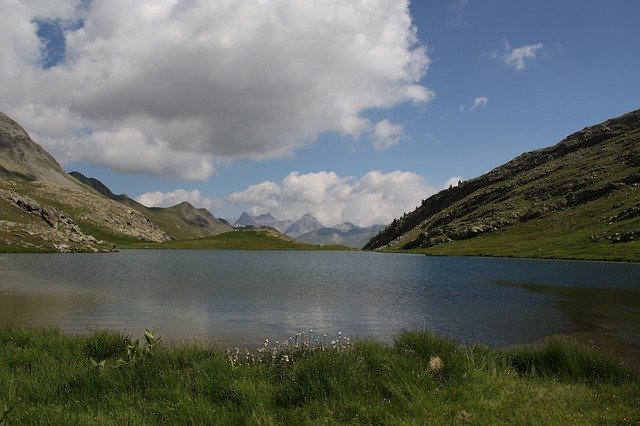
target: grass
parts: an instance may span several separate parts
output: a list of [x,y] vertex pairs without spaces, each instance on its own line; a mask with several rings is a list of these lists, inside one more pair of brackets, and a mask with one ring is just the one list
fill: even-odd
[[208,249],[225,250],[342,250],[351,250],[345,246],[329,245],[321,246],[303,243],[297,241],[289,237],[267,230],[252,230],[250,231],[234,231],[228,232],[211,237],[207,237],[185,240],[175,240],[159,243],[142,242],[126,244],[126,248],[174,249],[199,249],[204,250]]
[[[218,348],[199,344],[159,345],[136,363],[116,367],[117,360],[125,355],[130,340],[118,333],[102,330],[85,336],[64,334],[56,328],[28,329],[0,326],[0,419],[6,410],[9,424],[181,423],[234,424],[385,423],[431,424],[472,422],[477,423],[561,424],[572,423],[639,423],[640,379],[637,372],[624,365],[564,340],[552,339],[541,346],[496,350],[481,346],[463,347],[425,331],[403,332],[389,345],[373,341],[357,341],[351,344],[268,348],[258,360],[241,362]],[[92,363],[90,359],[106,360],[103,367]],[[433,362],[436,356],[442,361],[442,367]]]

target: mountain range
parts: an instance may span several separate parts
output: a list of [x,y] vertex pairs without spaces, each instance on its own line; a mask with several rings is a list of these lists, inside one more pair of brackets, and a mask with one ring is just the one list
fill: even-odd
[[335,225],[331,227],[326,227],[315,217],[309,213],[305,214],[295,221],[287,220],[278,220],[270,213],[266,213],[255,216],[243,211],[240,217],[234,224],[235,227],[268,227],[273,228],[302,242],[317,245],[341,245],[353,248],[362,248],[371,238],[385,227],[384,225],[374,225],[367,227],[360,227],[349,222]]
[[342,245],[354,248],[361,248],[375,235],[386,227],[385,225],[374,225],[367,227],[360,227],[349,222],[346,222],[332,227],[324,227],[303,234],[298,236],[297,240],[307,243],[321,245]]
[[277,220],[270,213],[266,213],[255,216],[244,211],[239,218],[234,224],[235,227],[268,227],[273,228],[285,234],[295,238],[305,233],[324,227],[314,216],[309,213],[305,214],[295,221],[287,219],[283,220]]
[[247,212],[243,212],[236,222],[234,223],[233,227],[244,227],[248,226],[255,227],[268,227],[273,228],[283,233],[293,222],[290,220],[278,220],[273,217],[270,213],[266,213],[255,216],[251,215]]
[[640,109],[571,134],[553,146],[525,153],[477,178],[466,181],[427,198],[413,211],[395,220],[366,244],[365,250],[408,250],[437,255],[475,255],[630,260],[640,261]]

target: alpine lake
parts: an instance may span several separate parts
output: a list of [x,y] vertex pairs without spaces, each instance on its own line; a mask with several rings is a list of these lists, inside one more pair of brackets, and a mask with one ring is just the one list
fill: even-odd
[[640,264],[601,262],[458,257],[429,257],[421,255],[356,252],[236,251],[126,250],[109,254],[0,254],[0,323],[21,326],[57,326],[70,333],[84,333],[99,329],[114,329],[136,337],[147,327],[169,341],[204,341],[227,347],[256,347],[265,340],[282,341],[303,332],[318,340],[333,339],[338,335],[391,341],[399,331],[425,328],[464,344],[482,343],[497,347],[540,342],[551,335],[565,335],[640,365]]

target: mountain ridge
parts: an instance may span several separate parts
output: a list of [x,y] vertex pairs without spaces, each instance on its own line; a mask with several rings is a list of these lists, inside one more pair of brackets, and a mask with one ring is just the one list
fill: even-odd
[[[448,254],[516,255],[538,257],[558,255],[562,257],[598,257],[629,259],[622,248],[611,246],[609,242],[630,242],[640,237],[640,224],[634,212],[640,211],[640,191],[636,190],[640,181],[640,109],[570,134],[555,145],[525,153],[482,175],[440,192],[424,200],[414,211],[394,220],[391,224],[370,240],[364,249],[375,250],[411,250],[437,254]],[[545,237],[545,228],[554,229],[567,222],[573,224],[552,234],[548,231]],[[628,209],[625,221],[610,221]],[[512,238],[511,254],[505,238]],[[536,235],[539,240],[533,241],[526,235]],[[501,247],[491,250],[491,244]]]
[[269,212],[254,216],[244,211],[239,218],[234,223],[233,227],[257,227],[255,228],[266,227],[273,228],[283,233],[287,227],[291,225],[292,221],[287,219],[283,220],[277,220]]
[[360,227],[349,222],[346,222],[341,224],[337,224],[332,227],[324,227],[299,235],[296,239],[306,243],[322,245],[343,245],[348,247],[361,249],[372,237],[387,226],[383,225],[372,225],[368,227]]
[[132,199],[125,194],[116,195],[98,179],[86,177],[80,172],[74,171],[69,174],[82,183],[91,187],[103,195],[138,211],[167,233],[173,239],[188,239],[212,236],[233,230],[232,226],[225,220],[216,218],[209,210],[202,208],[197,208],[185,201],[169,207],[148,207]]
[[306,213],[301,217],[290,225],[284,230],[284,233],[295,238],[303,234],[314,231],[318,229],[323,228],[323,225],[319,222],[317,218],[309,213]]

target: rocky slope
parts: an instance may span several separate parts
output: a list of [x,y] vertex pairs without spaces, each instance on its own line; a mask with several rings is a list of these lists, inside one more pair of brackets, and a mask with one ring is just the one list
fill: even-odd
[[62,187],[51,182],[0,179],[0,251],[103,251],[123,242],[139,240],[148,241],[166,241],[171,238],[140,213],[117,202],[82,188]]
[[302,242],[320,245],[342,245],[354,248],[362,248],[372,237],[386,227],[383,225],[373,225],[369,227],[360,227],[348,222],[336,225],[332,227],[321,228],[299,235],[296,239]]
[[0,113],[0,251],[85,251],[90,252],[111,250],[114,245],[128,244],[141,241],[162,242],[177,238],[192,238],[215,235],[233,229],[226,221],[215,219],[211,213],[203,209],[197,209],[187,203],[164,209],[145,207],[123,195],[115,195],[99,181],[76,174],[80,181],[66,173],[55,160],[43,148],[33,141],[22,127],[4,114]]
[[418,249],[428,253],[447,254],[519,255],[523,256],[634,259],[626,254],[638,248],[640,231],[640,109],[572,134],[554,146],[526,153],[485,174],[427,198],[412,212],[398,219],[370,240],[364,249]]
[[0,179],[16,179],[32,181],[46,181],[67,188],[79,188],[78,183],[66,173],[49,153],[31,139],[25,130],[16,122],[0,111]]

